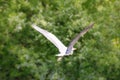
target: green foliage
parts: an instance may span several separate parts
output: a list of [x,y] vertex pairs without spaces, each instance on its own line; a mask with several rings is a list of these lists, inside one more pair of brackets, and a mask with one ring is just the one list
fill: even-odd
[[[105,1],[97,0],[9,0],[11,1],[5,0],[1,0],[0,3],[0,80],[57,80],[119,80],[120,72],[120,4],[120,0],[103,0]],[[82,30],[92,22],[95,23],[94,27],[83,37],[77,42],[75,46],[77,49],[72,56],[64,57],[61,62],[57,62],[57,57],[55,56],[58,52],[57,48],[50,42],[41,34],[40,34],[31,27],[31,24],[36,24],[41,27],[51,32],[57,36],[65,45],[68,45],[72,38],[73,38]]]

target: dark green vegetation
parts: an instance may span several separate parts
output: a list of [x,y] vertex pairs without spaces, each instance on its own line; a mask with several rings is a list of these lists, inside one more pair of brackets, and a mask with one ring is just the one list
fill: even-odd
[[[0,80],[119,80],[120,78],[120,0],[0,0]],[[57,36],[67,46],[71,40],[82,30],[92,22],[95,23],[94,27],[83,37],[77,42],[75,46],[77,49],[72,56],[66,57],[60,62],[56,62],[57,58],[55,56],[58,52],[57,48],[42,35],[35,31],[30,25],[34,23],[51,32]]]

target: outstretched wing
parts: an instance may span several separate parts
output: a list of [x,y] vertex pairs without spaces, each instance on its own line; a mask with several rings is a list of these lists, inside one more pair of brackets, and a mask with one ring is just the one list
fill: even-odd
[[87,27],[74,38],[70,43],[67,49],[68,52],[66,52],[66,54],[69,53],[72,49],[73,47],[80,37],[84,35],[89,29],[93,27],[94,23],[93,23]]
[[42,34],[51,42],[57,47],[60,53],[65,53],[65,52],[67,48],[65,45],[64,47],[64,45],[56,36],[49,32],[33,24],[32,27],[36,30]]

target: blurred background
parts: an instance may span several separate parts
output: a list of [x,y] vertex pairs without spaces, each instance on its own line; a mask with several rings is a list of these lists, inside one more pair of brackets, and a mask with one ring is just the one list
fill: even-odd
[[[120,78],[120,0],[0,0],[0,80],[119,80]],[[54,34],[67,46],[72,39],[81,31],[87,26],[93,22],[95,23],[94,27],[79,40],[74,47],[77,49],[72,56],[64,57],[61,62],[57,62],[57,58],[55,55],[59,53],[58,49],[41,34],[32,28],[30,24],[35,24],[39,26],[44,29],[45,29]]]

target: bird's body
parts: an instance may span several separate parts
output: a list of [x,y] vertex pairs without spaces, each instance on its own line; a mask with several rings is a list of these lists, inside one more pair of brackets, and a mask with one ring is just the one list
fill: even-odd
[[61,57],[58,59],[60,59],[64,56],[72,55],[74,50],[76,49],[74,48],[73,47],[80,37],[84,35],[91,27],[92,29],[93,24],[92,24],[87,27],[74,38],[70,43],[68,47],[65,46],[56,36],[49,32],[35,25],[32,25],[32,27],[42,34],[51,42],[57,47],[60,53],[55,56],[57,56]]

